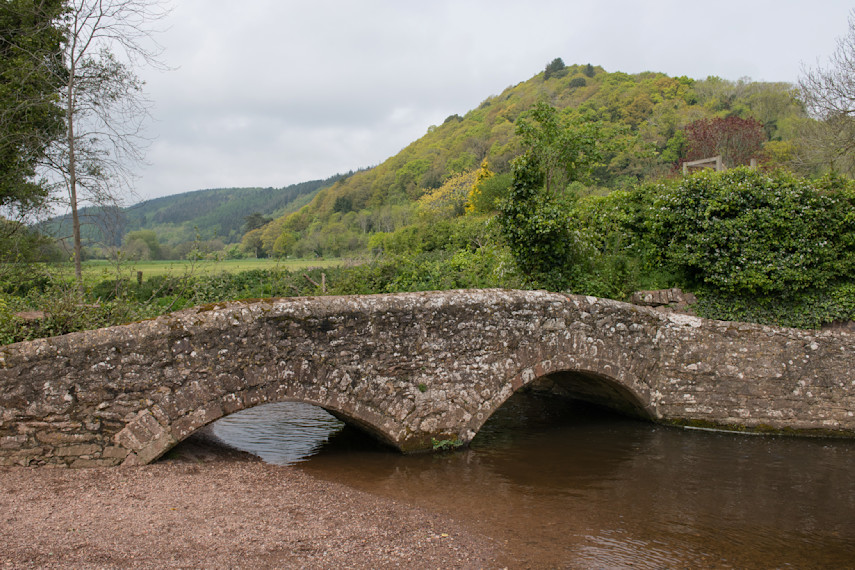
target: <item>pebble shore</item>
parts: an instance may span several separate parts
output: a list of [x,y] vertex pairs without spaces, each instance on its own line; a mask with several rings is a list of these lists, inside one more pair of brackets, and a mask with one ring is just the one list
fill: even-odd
[[145,466],[125,468],[60,469],[15,467],[0,468],[0,567],[26,568],[498,568],[501,550],[491,539],[470,532],[448,517],[313,478],[294,467],[270,465],[242,454],[197,443],[184,443],[167,459]]

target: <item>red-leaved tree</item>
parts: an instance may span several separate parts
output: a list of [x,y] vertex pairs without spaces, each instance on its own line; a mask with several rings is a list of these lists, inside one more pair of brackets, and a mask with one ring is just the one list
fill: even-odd
[[687,125],[684,129],[687,146],[687,153],[686,160],[690,161],[703,159],[721,155],[724,163],[727,167],[733,167],[748,164],[752,158],[757,158],[759,154],[766,137],[762,123],[754,119],[746,119],[733,116],[725,118],[703,119],[695,121]]

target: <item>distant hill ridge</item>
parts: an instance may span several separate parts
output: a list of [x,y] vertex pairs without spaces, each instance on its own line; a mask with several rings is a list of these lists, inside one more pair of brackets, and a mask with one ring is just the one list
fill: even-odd
[[[150,199],[117,211],[106,211],[100,208],[86,208],[80,211],[85,221],[84,240],[92,244],[120,245],[123,236],[129,232],[143,229],[156,231],[160,243],[177,244],[197,239],[207,240],[218,238],[227,243],[240,242],[246,217],[257,212],[269,217],[281,216],[298,210],[310,202],[317,192],[350,175],[338,174],[326,179],[309,181],[278,188],[266,187],[204,189]],[[46,225],[52,235],[61,236],[70,233],[70,215],[51,219]]]

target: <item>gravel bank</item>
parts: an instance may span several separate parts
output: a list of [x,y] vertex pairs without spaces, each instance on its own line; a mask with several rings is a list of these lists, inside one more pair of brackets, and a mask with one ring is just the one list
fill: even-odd
[[184,443],[170,459],[143,467],[70,470],[41,468],[0,468],[0,566],[21,568],[496,568],[501,550],[490,539],[472,533],[446,517],[313,478],[293,468],[269,465],[245,456],[195,443]]

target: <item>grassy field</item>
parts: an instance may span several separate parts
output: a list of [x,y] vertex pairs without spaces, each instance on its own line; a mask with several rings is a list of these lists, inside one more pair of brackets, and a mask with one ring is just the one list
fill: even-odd
[[[298,270],[319,267],[329,267],[352,263],[352,260],[338,259],[284,259],[248,259],[213,261],[208,260],[194,261],[149,261],[123,262],[119,268],[120,275],[129,279],[137,279],[137,274],[141,271],[144,280],[152,277],[166,275],[180,276],[189,274],[201,275],[225,272],[234,273],[259,269],[277,269]],[[117,270],[115,263],[102,260],[94,260],[83,263],[84,281],[90,283],[116,278]],[[63,264],[59,266],[64,274],[73,275],[73,264]]]

